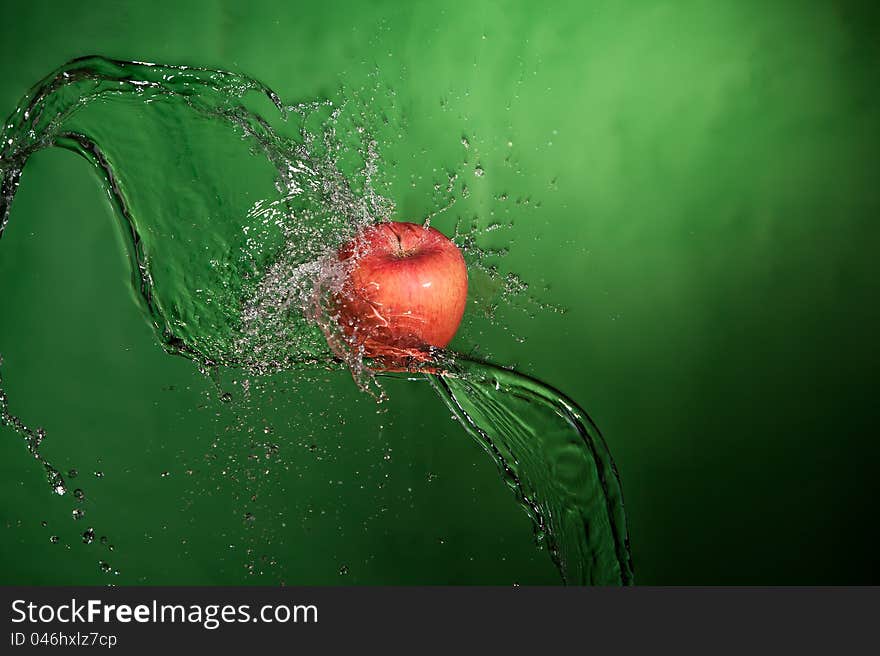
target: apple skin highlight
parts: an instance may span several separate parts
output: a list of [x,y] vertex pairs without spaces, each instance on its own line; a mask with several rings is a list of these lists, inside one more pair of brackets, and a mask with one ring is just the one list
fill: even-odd
[[368,227],[337,251],[337,257],[347,271],[341,290],[335,294],[334,303],[340,327],[353,346],[362,350],[364,356],[371,358],[397,359],[407,357],[423,359],[431,347],[443,348],[452,340],[460,324],[466,304],[468,281],[466,265],[458,247],[436,229],[406,222],[386,222]]

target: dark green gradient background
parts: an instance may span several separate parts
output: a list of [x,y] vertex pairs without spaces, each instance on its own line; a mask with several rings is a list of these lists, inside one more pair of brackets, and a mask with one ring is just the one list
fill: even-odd
[[[870,3],[820,1],[530,2],[178,2],[4,2],[0,24],[0,114],[6,115],[30,85],[67,59],[84,54],[225,68],[253,74],[290,101],[334,94],[339,84],[361,85],[375,66],[396,89],[408,121],[404,141],[394,146],[400,219],[429,212],[432,175],[462,160],[461,135],[469,136],[487,173],[468,200],[435,224],[448,231],[456,214],[514,221],[510,255],[500,265],[529,281],[535,294],[569,312],[503,310],[496,326],[473,316],[455,344],[524,370],[563,390],[589,411],[605,433],[622,475],[638,583],[646,584],[878,584],[876,509],[878,328],[877,283],[880,64],[878,24]],[[67,152],[41,152],[29,163],[0,252],[0,350],[13,413],[48,429],[45,454],[64,470],[77,466],[87,499],[85,519],[71,521],[72,500],[49,496],[40,471],[11,430],[0,431],[0,583],[538,583],[558,580],[548,558],[531,543],[529,526],[485,456],[457,427],[425,386],[389,382],[391,401],[382,415],[343,372],[300,382],[271,402],[298,430],[278,437],[288,467],[254,483],[203,459],[228,422],[206,398],[210,386],[187,361],[162,353],[133,298],[122,240],[102,191],[87,165]],[[242,472],[246,439],[225,434],[220,457]],[[116,551],[77,539],[87,525],[110,537]],[[254,485],[262,502],[254,523],[241,521]],[[507,214],[488,216],[498,193],[510,194]],[[96,566],[104,558],[122,573],[110,578]]]

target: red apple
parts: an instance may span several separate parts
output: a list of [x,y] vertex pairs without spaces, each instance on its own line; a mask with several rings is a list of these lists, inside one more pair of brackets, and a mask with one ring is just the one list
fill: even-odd
[[466,303],[468,280],[465,262],[457,246],[436,229],[406,222],[385,222],[367,228],[338,250],[337,257],[345,267],[346,273],[342,287],[333,297],[338,322],[350,345],[362,349],[366,357],[395,361],[405,356],[424,360],[430,347],[445,347],[455,335],[461,321]]

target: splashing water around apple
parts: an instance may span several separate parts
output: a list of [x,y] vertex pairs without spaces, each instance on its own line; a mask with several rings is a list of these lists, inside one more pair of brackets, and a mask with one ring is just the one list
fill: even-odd
[[[565,581],[575,583],[629,584],[632,574],[620,484],[604,440],[587,415],[565,395],[532,378],[446,351],[464,311],[469,271],[496,276],[469,235],[452,235],[462,250],[428,225],[386,221],[395,211],[377,177],[379,139],[367,129],[368,105],[355,95],[340,104],[323,101],[288,106],[257,80],[227,72],[89,57],[67,63],[35,86],[6,121],[0,145],[0,237],[8,222],[14,197],[30,155],[55,145],[86,157],[100,176],[127,236],[135,289],[161,344],[168,352],[192,358],[207,372],[233,366],[259,377],[282,371],[346,366],[360,387],[384,400],[380,377],[402,371],[427,378],[467,432],[482,445],[529,516]],[[24,437],[31,453],[46,468],[53,491],[63,496],[68,491],[62,476],[39,452],[45,432],[31,428],[11,412],[6,392],[0,388],[0,421]],[[184,193],[160,193],[164,179],[193,179],[193,167],[199,175]],[[267,111],[284,119],[279,127],[262,117]],[[501,281],[498,286],[516,288],[518,280]]]

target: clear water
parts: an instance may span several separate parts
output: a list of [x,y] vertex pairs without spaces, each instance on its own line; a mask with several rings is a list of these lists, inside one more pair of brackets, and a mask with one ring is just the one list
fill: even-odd
[[[56,146],[82,154],[96,169],[128,240],[136,298],[167,352],[188,357],[217,381],[217,403],[240,404],[239,429],[259,419],[260,407],[245,409],[250,388],[279,372],[348,367],[355,383],[379,402],[390,401],[382,383],[387,375],[428,380],[462,425],[484,448],[534,524],[536,538],[544,544],[566,583],[628,584],[633,579],[619,480],[604,440],[585,412],[560,392],[520,373],[450,352],[433,352],[423,370],[400,374],[382,371],[340,340],[322,299],[339,288],[340,274],[327,256],[364,226],[388,219],[394,212],[385,170],[398,165],[381,161],[381,144],[403,137],[401,117],[392,91],[376,77],[374,87],[340,91],[341,102],[319,101],[289,105],[256,80],[227,72],[89,57],[68,63],[40,82],[24,97],[3,128],[0,152],[0,236],[6,227],[28,158],[39,150]],[[510,303],[526,293],[527,284],[515,275],[501,276],[487,261],[488,252],[477,247],[472,228],[461,225],[451,237],[463,249],[472,280],[472,310],[491,315],[498,304]],[[17,419],[0,381],[1,421],[24,437],[30,453],[44,465],[54,493],[70,493],[70,484],[39,452],[46,433]],[[423,219],[426,223],[470,192],[467,178],[486,175],[480,164],[469,163],[434,186],[436,211]],[[224,392],[219,381],[223,371],[236,371],[242,399]],[[386,100],[377,119],[374,99],[378,93]],[[84,542],[95,540],[93,529],[86,530]],[[85,492],[78,488],[72,493],[80,502]],[[461,146],[471,149],[466,135]]]

